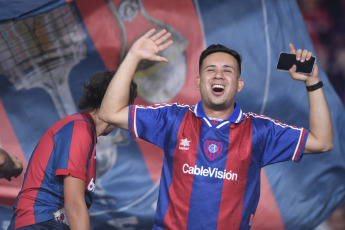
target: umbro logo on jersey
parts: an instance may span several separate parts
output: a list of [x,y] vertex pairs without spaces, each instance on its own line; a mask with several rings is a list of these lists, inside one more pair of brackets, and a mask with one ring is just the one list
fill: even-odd
[[204,152],[209,159],[212,160],[216,159],[221,153],[222,151],[222,147],[223,147],[221,142],[212,141],[206,140],[204,144]]
[[189,148],[190,144],[188,144],[192,141],[189,141],[186,137],[185,139],[181,139],[181,141],[179,145],[179,149],[184,150],[189,150]]

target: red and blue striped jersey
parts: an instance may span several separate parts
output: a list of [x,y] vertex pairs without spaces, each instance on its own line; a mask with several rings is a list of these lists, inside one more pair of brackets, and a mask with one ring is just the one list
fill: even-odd
[[129,115],[129,125],[130,135],[135,138],[141,138],[158,146],[164,150],[164,157],[160,183],[160,188],[155,219],[154,229],[249,229],[258,204],[260,193],[260,176],[261,168],[267,165],[287,160],[300,161],[308,133],[306,129],[286,125],[270,118],[252,113],[244,114],[238,105],[235,105],[235,109],[231,116],[226,120],[211,119],[206,116],[202,108],[202,101],[194,106],[190,106],[178,104],[162,104],[150,106],[142,106],[136,105],[130,106]]
[[24,178],[21,190],[17,197],[14,207],[15,212],[10,225],[16,229],[21,227],[38,223],[48,220],[53,219],[53,213],[64,206],[64,197],[63,176],[68,175],[84,180],[86,182],[85,193],[85,198],[88,208],[91,205],[95,188],[96,144],[97,139],[94,121],[88,113],[83,112],[65,117],[56,123],[46,131],[32,153]]

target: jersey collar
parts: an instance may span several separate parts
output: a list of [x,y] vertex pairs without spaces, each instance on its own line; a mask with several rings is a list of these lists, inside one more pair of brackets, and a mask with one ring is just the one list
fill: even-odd
[[[243,113],[239,105],[235,102],[235,108],[233,112],[225,121],[228,121],[232,123],[239,123],[242,121]],[[206,118],[211,119],[209,118],[208,118],[203,110],[202,105],[202,101],[200,101],[194,106],[193,110],[194,114],[198,117],[202,118]]]
[[93,127],[95,127],[95,123],[93,119],[89,113],[84,111],[79,112],[84,115],[88,118],[91,123]]

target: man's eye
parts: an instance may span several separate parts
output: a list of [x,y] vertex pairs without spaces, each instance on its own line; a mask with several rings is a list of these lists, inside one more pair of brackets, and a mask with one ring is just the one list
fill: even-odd
[[214,69],[208,69],[207,72],[214,72]]

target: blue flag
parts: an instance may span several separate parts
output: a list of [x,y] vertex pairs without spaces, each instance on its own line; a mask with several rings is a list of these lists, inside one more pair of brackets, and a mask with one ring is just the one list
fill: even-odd
[[40,14],[41,14],[65,4],[69,0],[37,0],[33,1],[13,0],[10,1],[2,0],[0,2],[0,23],[7,23],[13,21],[17,21]]

